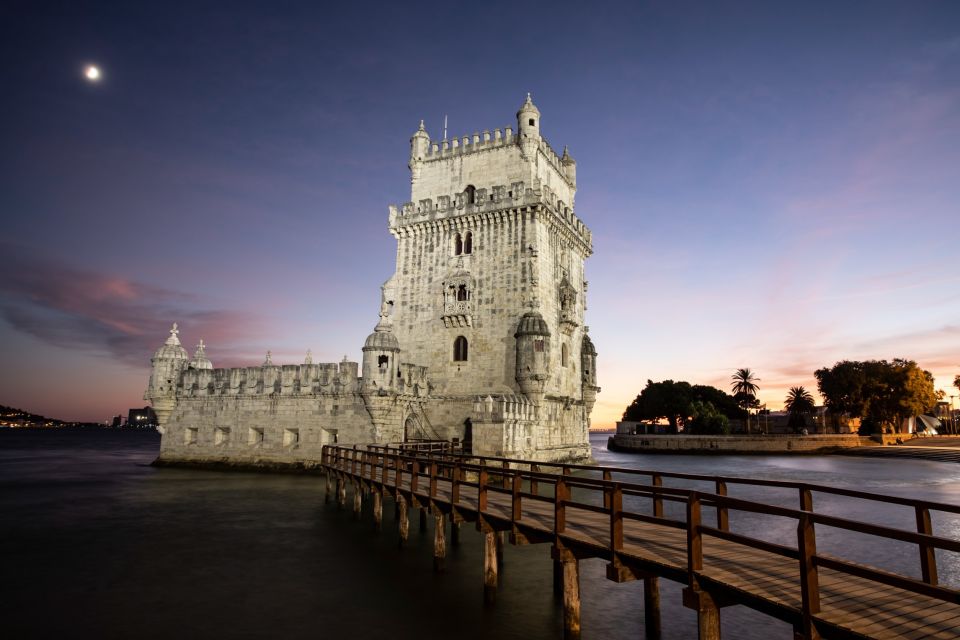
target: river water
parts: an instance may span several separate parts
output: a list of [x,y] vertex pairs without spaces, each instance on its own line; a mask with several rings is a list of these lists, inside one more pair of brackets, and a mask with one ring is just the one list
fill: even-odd
[[[0,608],[5,638],[213,638],[558,638],[562,636],[560,603],[553,597],[549,545],[506,546],[497,601],[492,607],[482,604],[482,538],[469,524],[462,527],[459,545],[449,545],[446,572],[432,572],[432,530],[420,535],[413,517],[409,543],[400,549],[390,501],[384,511],[384,532],[374,532],[369,512],[358,522],[350,510],[324,504],[322,479],[312,476],[214,472],[150,468],[160,442],[156,433],[2,430],[0,434],[0,532],[2,569]],[[657,456],[607,452],[605,435],[593,435],[596,461],[626,467],[804,481],[960,504],[960,464],[832,456]],[[642,583],[613,584],[604,578],[604,561],[581,561],[582,624],[585,638],[643,638]],[[817,527],[819,549],[916,575],[920,573],[915,547]],[[792,637],[789,626],[740,606],[722,610],[724,637],[761,640]],[[817,509],[857,519],[913,527],[911,510],[816,494]],[[664,580],[661,585],[664,639],[696,638],[695,615],[681,605],[680,586]],[[795,524],[730,515],[733,529],[794,545]],[[731,487],[730,494],[795,506],[794,493]],[[941,582],[960,585],[960,563],[954,554],[938,556]],[[935,518],[935,533],[960,538],[960,518]]]

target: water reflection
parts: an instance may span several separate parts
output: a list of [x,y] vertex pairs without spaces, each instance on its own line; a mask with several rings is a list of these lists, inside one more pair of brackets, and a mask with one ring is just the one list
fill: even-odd
[[[553,596],[548,546],[506,547],[497,604],[483,607],[481,537],[469,524],[462,527],[459,546],[450,545],[446,573],[432,573],[432,534],[420,535],[414,518],[409,544],[399,550],[391,502],[386,502],[383,533],[374,533],[369,512],[358,522],[350,511],[323,504],[323,483],[315,477],[191,471],[148,467],[159,445],[155,434],[132,433],[2,432],[0,436],[0,498],[4,580],[0,589],[8,637],[98,636],[103,638],[194,636],[258,638],[279,637],[423,638],[449,634],[462,638],[558,638],[561,630],[559,604]],[[924,461],[831,457],[650,456],[614,453],[604,450],[605,436],[597,439],[597,461],[626,467],[814,482],[960,504],[960,465]],[[587,638],[643,638],[642,584],[606,581],[602,560],[582,562],[583,627]],[[916,547],[818,527],[820,549],[919,576]],[[817,510],[894,526],[913,527],[911,510],[818,494]],[[792,637],[789,626],[740,606],[722,611],[726,637],[757,639]],[[680,585],[662,581],[664,638],[695,638],[694,614],[680,605]],[[736,512],[730,516],[733,529],[792,544],[796,530],[791,522]],[[776,489],[730,487],[730,495],[795,505],[795,496]],[[955,554],[939,554],[939,569],[942,582],[957,585],[960,574]],[[960,519],[942,516],[934,522],[938,534],[960,536]],[[682,517],[680,505],[667,508]]]

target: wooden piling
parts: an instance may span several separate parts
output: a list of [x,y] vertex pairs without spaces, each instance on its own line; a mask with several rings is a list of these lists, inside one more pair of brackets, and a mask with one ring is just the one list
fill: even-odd
[[492,530],[484,531],[484,601],[488,604],[492,604],[495,600],[498,581],[498,568],[496,546],[497,533]]
[[569,551],[565,551],[561,557],[563,580],[563,600],[564,640],[580,640],[581,634],[580,609],[579,576],[578,560]]
[[644,611],[646,640],[660,640],[662,634],[661,625],[660,600],[659,577],[648,577],[643,579],[644,585]]
[[381,530],[382,526],[382,519],[383,515],[382,510],[382,490],[375,488],[373,491],[373,506],[374,524],[377,531]]
[[399,531],[401,543],[408,541],[409,531],[408,505],[405,497],[401,495],[397,499],[399,507]]
[[455,546],[459,545],[460,539],[460,523],[455,522],[451,521],[451,543]]
[[426,531],[427,527],[427,513],[425,508],[421,508],[419,512],[419,531],[422,533]]
[[434,515],[435,523],[434,552],[434,571],[443,571],[446,552],[445,523],[446,517],[441,511],[436,511]]
[[362,509],[362,487],[360,483],[354,483],[353,488],[354,499],[353,502],[353,509],[355,517],[360,517]]
[[338,478],[337,484],[338,498],[338,506],[341,508],[345,507],[346,501],[346,483],[344,478]]
[[501,531],[496,534],[496,556],[498,567],[502,570],[504,563],[504,545],[506,533],[507,532]]

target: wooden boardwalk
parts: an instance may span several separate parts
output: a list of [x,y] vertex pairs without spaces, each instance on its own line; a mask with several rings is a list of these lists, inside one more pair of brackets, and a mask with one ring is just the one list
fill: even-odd
[[[339,502],[345,504],[347,484],[354,486],[354,507],[359,513],[363,493],[373,497],[375,522],[380,526],[384,496],[396,499],[402,540],[408,536],[410,506],[433,514],[436,521],[434,556],[439,567],[446,552],[445,523],[475,522],[485,534],[485,594],[492,599],[498,574],[496,547],[502,532],[509,532],[513,544],[547,543],[553,545],[556,586],[563,591],[566,637],[580,637],[578,559],[597,557],[607,560],[607,577],[618,582],[644,579],[647,638],[659,638],[659,577],[685,584],[683,604],[697,611],[700,640],[720,638],[720,608],[742,604],[792,624],[797,638],[909,638],[954,639],[960,637],[960,591],[937,584],[936,549],[960,553],[959,541],[933,535],[930,512],[960,513],[960,506],[925,502],[828,487],[781,482],[517,461],[371,446],[363,449],[332,446],[323,449],[329,496],[334,479]],[[881,538],[915,544],[922,579],[910,578],[816,551],[816,525],[840,528]],[[815,512],[812,497],[819,491],[913,508],[918,529],[909,531],[849,520]],[[730,531],[729,514],[736,511],[757,513],[796,521],[796,544],[774,544]],[[728,497],[727,485],[735,484],[795,489],[800,500],[796,509]],[[664,478],[711,482],[712,492],[665,487]],[[664,517],[664,502],[683,503],[686,517],[682,519]],[[650,508],[623,508],[625,496],[631,506],[645,502]],[[704,511],[714,519],[705,523]]]

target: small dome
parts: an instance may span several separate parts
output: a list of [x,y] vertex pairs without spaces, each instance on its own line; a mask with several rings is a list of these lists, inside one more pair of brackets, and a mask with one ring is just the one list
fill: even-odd
[[400,351],[400,347],[399,342],[389,326],[381,322],[367,338],[362,351],[374,350],[383,351]]
[[532,99],[530,93],[527,93],[526,100],[518,112],[518,116],[521,114],[532,113],[538,116],[540,115],[539,109],[533,104]]
[[592,356],[596,356],[597,354],[595,347],[592,341],[588,335],[584,333],[582,344],[582,353],[587,354]]
[[546,322],[543,318],[540,313],[532,311],[522,316],[519,321],[517,330],[514,337],[519,337],[525,335],[550,336],[550,332]]
[[189,366],[194,369],[203,370],[209,370],[213,369],[212,363],[207,357],[205,353],[205,345],[202,339],[198,345],[193,358],[190,362]]
[[188,360],[189,356],[187,352],[182,346],[177,335],[179,332],[177,324],[174,323],[170,331],[170,335],[163,346],[162,346],[154,353],[154,359],[183,360]]

